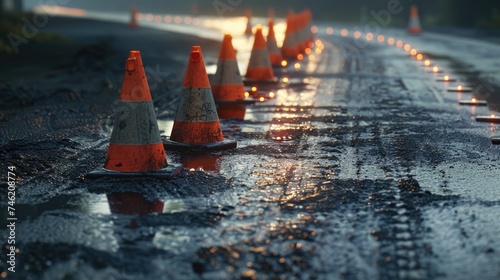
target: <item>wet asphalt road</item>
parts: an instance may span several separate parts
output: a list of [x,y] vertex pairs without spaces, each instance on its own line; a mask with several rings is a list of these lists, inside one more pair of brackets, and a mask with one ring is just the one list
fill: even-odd
[[[120,86],[122,58],[118,57],[113,70],[81,70],[67,73],[63,79],[16,88],[4,86],[3,91],[19,98],[41,95],[23,111],[3,107],[0,125],[2,132],[2,153],[8,163],[17,167],[18,185],[16,210],[18,221],[16,229],[19,252],[16,273],[7,276],[21,279],[377,279],[500,279],[500,212],[498,175],[499,149],[491,146],[489,137],[496,131],[493,126],[476,124],[470,116],[487,109],[459,108],[456,100],[471,96],[446,92],[446,88],[405,52],[378,43],[360,47],[351,39],[338,36],[319,36],[324,46],[320,54],[314,52],[314,59],[301,62],[300,72],[290,68],[279,75],[291,79],[286,88],[262,90],[275,92],[276,98],[246,108],[244,120],[222,120],[224,133],[238,141],[239,149],[208,155],[193,155],[168,152],[169,162],[181,162],[188,167],[174,180],[139,179],[130,181],[104,179],[93,181],[83,179],[84,175],[103,162],[112,123],[108,119]],[[176,104],[179,84],[175,78],[167,78],[152,91],[158,111],[160,127],[168,134]],[[215,61],[218,45],[203,49],[208,61]],[[1,206],[7,208],[4,184]],[[473,87],[475,76],[463,76]],[[1,239],[7,241],[7,233],[2,230]]]

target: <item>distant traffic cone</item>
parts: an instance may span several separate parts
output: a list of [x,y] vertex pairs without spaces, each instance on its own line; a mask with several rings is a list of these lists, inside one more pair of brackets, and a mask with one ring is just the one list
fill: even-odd
[[409,22],[408,31],[411,34],[419,34],[423,31],[422,30],[419,17],[418,8],[415,4],[411,6]]
[[114,125],[106,158],[104,168],[99,168],[90,173],[88,177],[119,176],[139,176],[172,177],[181,170],[182,166],[173,164],[167,165],[166,154],[161,139],[154,108],[141,57],[140,51],[131,51],[127,60],[124,80],[114,122]]
[[258,25],[255,37],[255,39],[250,59],[245,77],[250,80],[255,81],[271,81],[275,80],[275,78],[267,48],[267,44],[262,32],[262,26]]
[[134,6],[132,6],[131,9],[131,17],[129,25],[130,28],[137,28],[138,26],[137,19],[138,11],[137,13],[137,8]]
[[180,102],[178,106],[173,127],[169,141],[164,142],[166,149],[179,150],[222,150],[236,148],[236,142],[232,140],[225,140],[223,136],[221,127],[205,66],[203,55],[199,46],[194,46],[191,52],[188,66],[186,72],[180,97]]
[[226,33],[223,40],[216,72],[212,82],[212,92],[216,102],[223,101],[237,101],[245,99],[245,89],[236,58],[236,52],[232,44],[232,36]]
[[269,56],[272,66],[282,66],[283,57],[281,53],[281,51],[277,45],[277,43],[274,30],[274,23],[273,19],[269,18],[268,25],[269,29],[267,39],[267,49],[269,53]]
[[164,203],[158,199],[154,201],[149,201],[142,195],[138,193],[111,193],[107,194],[108,203],[110,208],[111,213],[115,214],[136,215],[145,215],[151,213],[163,213]]
[[249,9],[247,9],[246,12],[247,23],[245,31],[245,35],[249,36],[253,34],[252,27],[251,19],[252,17],[252,11]]
[[297,45],[296,34],[294,19],[294,15],[289,15],[287,18],[287,26],[285,34],[285,38],[281,50],[283,57],[295,59],[299,53],[300,53]]

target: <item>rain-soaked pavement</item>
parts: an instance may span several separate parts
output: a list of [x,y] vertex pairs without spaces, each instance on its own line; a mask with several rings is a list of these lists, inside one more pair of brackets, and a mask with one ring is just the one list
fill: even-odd
[[[495,126],[475,124],[472,116],[478,113],[488,114],[492,108],[458,107],[458,100],[472,95],[447,92],[447,85],[435,81],[436,74],[427,73],[421,62],[396,47],[375,43],[359,45],[351,36],[343,37],[337,31],[334,35],[318,34],[320,40],[296,70],[293,64],[279,75],[289,79],[287,86],[272,89],[259,86],[258,93],[267,96],[272,90],[274,98],[244,108],[218,111],[220,116],[239,116],[244,119],[222,120],[224,134],[238,141],[238,149],[208,155],[168,153],[168,162],[182,162],[187,168],[173,180],[143,179],[128,180],[106,179],[91,181],[84,179],[84,175],[103,162],[111,128],[105,110],[96,106],[113,102],[122,70],[92,80],[94,88],[83,91],[64,89],[52,93],[24,113],[4,110],[0,125],[3,135],[2,152],[10,165],[17,166],[16,242],[18,249],[16,273],[7,275],[22,279],[500,279],[500,187],[498,182],[499,150],[490,145]],[[153,93],[158,110],[160,128],[168,136],[172,123],[179,83],[166,81]],[[479,73],[464,72],[456,68],[460,58],[440,57],[429,52],[427,56],[457,72],[463,83],[475,87]],[[3,190],[1,206],[6,208],[7,194]],[[2,230],[1,239],[6,244],[8,233]],[[216,62],[216,56],[207,55],[207,61]],[[64,104],[53,104],[56,98],[63,98]],[[95,99],[87,103],[85,94]],[[4,247],[1,259],[9,252]],[[2,272],[7,269],[2,260]],[[38,89],[42,95],[47,89]]]

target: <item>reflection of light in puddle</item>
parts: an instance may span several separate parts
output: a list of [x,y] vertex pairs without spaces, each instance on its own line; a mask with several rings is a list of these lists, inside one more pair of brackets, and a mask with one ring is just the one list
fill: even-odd
[[185,211],[185,203],[181,200],[165,200],[164,203],[163,213],[177,213]]
[[89,213],[98,214],[109,215],[111,214],[110,207],[108,201],[108,200],[105,194],[101,195],[97,195],[93,198],[89,198],[91,199],[86,203],[89,203]]
[[172,120],[158,120],[158,124],[159,128],[160,131],[164,131],[164,134],[169,135],[170,135],[171,132],[173,127],[174,121]]

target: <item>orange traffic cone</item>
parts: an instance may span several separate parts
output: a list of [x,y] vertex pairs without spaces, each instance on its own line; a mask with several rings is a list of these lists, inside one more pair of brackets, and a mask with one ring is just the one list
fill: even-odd
[[225,34],[222,44],[222,47],[220,52],[217,70],[212,82],[212,92],[216,102],[225,101],[240,101],[245,99],[245,89],[236,58],[236,52],[232,44],[232,36],[229,34]]
[[262,32],[262,26],[258,25],[255,37],[255,39],[250,59],[245,77],[249,80],[266,82],[271,81],[276,81],[275,77],[267,48],[267,44]]
[[268,24],[269,28],[267,39],[267,49],[269,53],[269,56],[271,63],[272,66],[277,66],[281,67],[282,65],[283,57],[279,48],[277,45],[277,43],[274,30],[274,23],[273,19],[269,19],[269,20]]
[[282,46],[281,50],[283,57],[295,59],[298,55],[300,53],[297,45],[295,25],[294,18],[296,17],[293,15],[289,15],[287,18],[287,26],[285,34],[285,39]]
[[147,200],[144,196],[138,193],[113,193],[107,194],[108,204],[109,204],[111,213],[115,214],[136,215],[145,215],[151,213],[163,213],[164,203],[160,200],[151,201]]
[[174,123],[169,141],[164,142],[165,148],[173,150],[222,150],[236,148],[236,142],[232,140],[225,140],[223,136],[221,127],[210,85],[208,78],[202,53],[200,46],[194,46],[191,52],[189,61],[177,110]]
[[251,16],[252,18],[252,11],[249,9],[247,9],[246,12],[247,23],[245,31],[245,35],[249,36],[253,34],[252,29]]
[[131,17],[129,25],[130,28],[136,28],[138,27],[137,18],[137,13],[138,15],[137,8],[134,6],[132,6],[131,9]]
[[138,176],[173,177],[182,169],[182,165],[168,165],[165,151],[163,147],[152,101],[140,53],[139,51],[131,51],[126,62],[126,70],[119,102],[114,121],[114,125],[106,158],[104,168],[99,168],[90,173],[88,177],[119,176]]
[[420,34],[422,31],[421,27],[420,22],[418,11],[418,8],[415,4],[411,6],[409,23],[408,30],[409,33],[412,34]]

